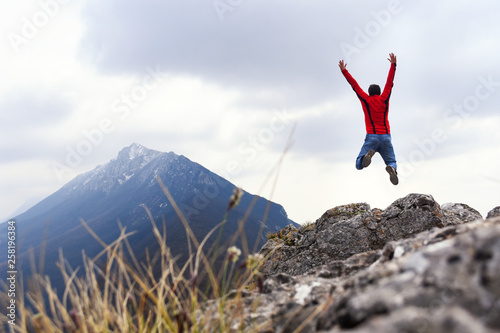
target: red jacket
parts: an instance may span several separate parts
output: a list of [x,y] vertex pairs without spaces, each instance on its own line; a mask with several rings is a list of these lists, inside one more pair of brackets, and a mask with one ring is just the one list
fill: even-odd
[[354,78],[350,74],[346,69],[342,71],[343,74],[357,95],[361,102],[365,117],[366,130],[368,134],[390,134],[390,127],[388,119],[389,101],[391,94],[396,67],[396,64],[392,63],[389,72],[386,84],[381,95],[376,95],[370,96],[365,92],[361,88]]

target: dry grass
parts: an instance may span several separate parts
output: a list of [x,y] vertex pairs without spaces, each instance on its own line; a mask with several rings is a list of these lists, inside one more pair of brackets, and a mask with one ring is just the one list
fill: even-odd
[[[244,296],[253,286],[262,287],[262,280],[257,267],[262,258],[250,252],[243,231],[244,224],[256,200],[250,206],[244,218],[240,222],[239,228],[232,241],[233,245],[239,239],[243,245],[242,251],[233,247],[223,254],[222,267],[216,270],[213,264],[220,254],[218,249],[205,249],[207,240],[224,226],[225,219],[218,225],[199,243],[188,224],[162,180],[157,178],[166,196],[176,211],[186,230],[189,247],[189,258],[183,266],[179,267],[166,244],[165,228],[160,232],[148,208],[144,208],[150,219],[153,231],[161,250],[145,262],[137,262],[127,238],[131,234],[122,226],[120,237],[111,244],[105,244],[88,226],[84,220],[80,221],[103,247],[102,253],[91,259],[83,253],[83,267],[74,270],[60,252],[58,266],[65,281],[65,289],[62,297],[58,296],[48,277],[41,274],[35,274],[30,278],[29,288],[18,285],[16,304],[17,313],[15,326],[6,324],[8,318],[2,312],[0,331],[6,327],[12,332],[38,332],[42,333],[69,332],[79,333],[122,332],[139,333],[174,332],[260,332],[269,330],[270,322],[253,322],[250,315],[258,306],[258,297],[254,297],[249,305]],[[265,182],[275,175],[274,190],[283,158],[291,145],[290,139],[283,155]],[[241,193],[236,189],[229,202],[226,214],[238,204]],[[209,289],[200,290],[199,282],[203,276],[208,281]],[[1,304],[7,304],[9,297],[5,291],[0,291]],[[156,264],[161,266],[161,276],[155,276],[152,271]],[[32,271],[37,271],[34,262]],[[243,258],[237,260],[243,251]],[[212,254],[211,259],[205,253]]]
[[[25,296],[30,306],[24,303],[23,298],[18,296],[16,326],[9,326],[12,332],[154,332],[260,331],[267,323],[253,323],[246,321],[243,300],[245,289],[259,274],[257,270],[258,256],[250,255],[238,262],[241,251],[233,246],[225,255],[222,268],[216,272],[213,267],[213,261],[205,256],[204,247],[209,237],[223,225],[225,221],[216,226],[199,244],[186,221],[181,215],[191,245],[189,260],[180,268],[165,243],[165,232],[160,232],[149,210],[144,207],[151,220],[153,232],[161,248],[154,258],[141,263],[136,260],[127,239],[130,234],[122,227],[120,237],[111,244],[106,244],[82,221],[87,230],[103,245],[103,251],[93,259],[84,255],[83,275],[73,270],[60,253],[58,265],[65,281],[64,295],[60,299],[47,277],[37,274],[31,278],[30,287]],[[200,291],[198,287],[199,277],[205,274],[209,278],[210,294]],[[228,211],[237,205],[238,198],[236,190],[228,206]],[[152,267],[158,263],[161,267],[161,276],[154,276]],[[163,183],[158,179],[169,200],[177,207]],[[2,291],[1,298],[6,301],[8,295]],[[98,260],[105,261],[105,265],[97,265]]]

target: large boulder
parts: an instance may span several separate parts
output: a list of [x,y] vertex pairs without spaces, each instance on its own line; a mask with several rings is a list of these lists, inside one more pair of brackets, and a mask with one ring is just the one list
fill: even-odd
[[441,207],[448,219],[448,225],[455,224],[460,224],[482,219],[482,215],[475,209],[465,204],[461,203],[444,203]]
[[493,218],[499,216],[500,216],[500,206],[498,206],[496,207],[490,211],[488,213],[486,218],[489,219],[489,218]]
[[[396,201],[384,210],[372,209],[365,202],[331,208],[316,222],[297,229],[289,226],[272,236],[261,251],[266,258],[260,267],[259,290],[242,292],[241,322],[238,326],[246,332],[331,332],[354,333],[398,333],[402,332],[437,333],[487,333],[500,332],[500,217],[493,217],[498,208],[489,213],[485,221],[475,209],[463,204],[445,204],[441,206],[429,195],[411,194]],[[218,313],[218,308],[214,305],[214,313]]]
[[340,206],[330,209],[319,219],[315,223],[297,228],[290,226],[273,235],[263,247],[260,252],[265,259],[260,268],[262,274],[266,277],[279,273],[285,273],[291,275],[305,274],[315,267],[343,260],[358,254],[382,249],[388,242],[407,238],[416,234],[436,227],[440,228],[450,225],[455,225],[481,219],[481,214],[464,204],[458,205],[449,204],[443,210],[431,195],[417,194],[410,194],[405,197],[397,200],[384,210],[372,209],[365,203],[359,203]]
[[248,318],[248,330],[252,329],[253,322],[267,323],[265,332],[299,332],[388,333],[411,332],[434,333],[442,332],[479,333],[500,332],[500,217],[485,220],[480,220],[460,225],[453,225],[421,232],[405,239],[388,242],[383,249],[355,255],[345,260],[338,260],[311,270],[308,274],[294,276],[282,273],[271,276],[264,282],[263,294],[253,293],[247,294],[245,304],[256,304],[252,309],[246,309]]

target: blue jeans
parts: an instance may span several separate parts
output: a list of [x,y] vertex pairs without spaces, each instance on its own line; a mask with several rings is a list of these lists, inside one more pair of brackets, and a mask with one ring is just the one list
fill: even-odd
[[390,134],[367,134],[364,143],[358,156],[356,160],[356,168],[359,170],[363,169],[362,162],[363,157],[367,154],[370,149],[372,149],[376,152],[380,153],[386,165],[390,165],[397,170],[397,167],[395,155]]

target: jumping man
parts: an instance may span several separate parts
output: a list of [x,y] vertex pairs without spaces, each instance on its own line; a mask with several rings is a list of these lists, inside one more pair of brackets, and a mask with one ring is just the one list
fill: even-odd
[[382,93],[379,85],[371,84],[368,90],[368,94],[364,92],[356,81],[350,74],[346,68],[347,64],[341,59],[339,65],[341,71],[357,95],[361,103],[364,112],[366,129],[367,134],[363,145],[356,161],[356,168],[360,170],[370,165],[373,156],[377,151],[381,155],[386,165],[386,170],[390,176],[390,180],[394,185],[398,185],[397,167],[396,160],[391,138],[389,121],[388,120],[389,104],[396,68],[396,56],[391,52],[388,59],[391,64],[386,84]]

